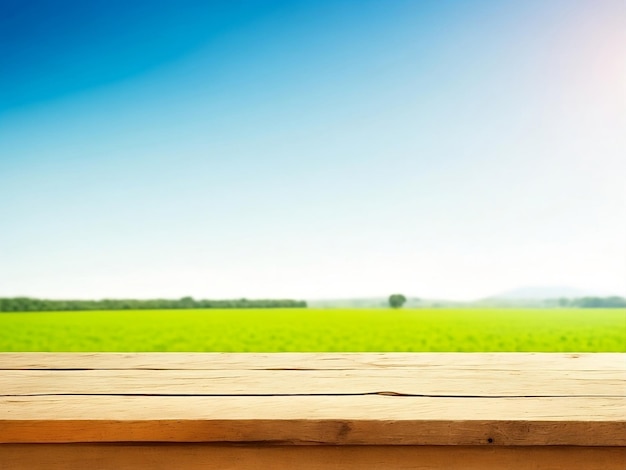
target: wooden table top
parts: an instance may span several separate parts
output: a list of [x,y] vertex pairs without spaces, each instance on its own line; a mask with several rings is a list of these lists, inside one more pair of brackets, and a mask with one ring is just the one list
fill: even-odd
[[0,353],[0,443],[141,442],[182,442],[361,445],[463,445],[508,446],[566,445],[581,446],[626,446],[626,354],[494,353],[301,353],[259,354],[235,353]]

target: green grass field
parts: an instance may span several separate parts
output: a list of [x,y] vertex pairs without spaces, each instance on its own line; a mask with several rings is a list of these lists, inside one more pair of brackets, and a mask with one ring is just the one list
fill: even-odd
[[522,310],[496,309],[474,310],[430,309],[375,310],[357,309],[313,309],[233,310],[160,310],[76,312],[0,313],[0,351],[105,351],[270,352],[293,351],[349,352],[454,351],[462,352],[499,351],[626,352],[626,309],[582,309]]

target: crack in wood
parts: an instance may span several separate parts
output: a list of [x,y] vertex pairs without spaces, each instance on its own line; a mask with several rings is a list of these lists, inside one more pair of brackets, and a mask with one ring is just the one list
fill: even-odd
[[626,395],[578,395],[574,394],[566,395],[464,395],[434,394],[412,394],[388,391],[374,392],[338,393],[258,393],[212,394],[192,393],[188,394],[180,393],[49,393],[17,394],[0,394],[0,397],[34,397],[57,396],[88,396],[131,397],[135,396],[140,397],[254,397],[313,397],[336,396],[387,396],[391,397],[440,398],[482,399],[533,398],[624,398]]

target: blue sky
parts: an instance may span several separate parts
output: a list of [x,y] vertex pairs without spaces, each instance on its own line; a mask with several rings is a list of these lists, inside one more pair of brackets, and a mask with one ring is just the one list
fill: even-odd
[[25,295],[59,298],[142,297],[283,297],[314,298],[387,295],[397,291],[414,296],[471,299],[524,285],[564,285],[620,293],[626,292],[626,159],[626,6],[619,0],[441,1],[117,1],[0,1],[0,296]]

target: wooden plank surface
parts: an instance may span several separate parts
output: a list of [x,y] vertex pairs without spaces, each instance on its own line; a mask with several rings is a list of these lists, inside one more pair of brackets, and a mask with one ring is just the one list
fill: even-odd
[[427,396],[476,396],[480,397],[517,396],[559,396],[580,397],[599,396],[616,397],[624,395],[626,381],[623,373],[616,371],[585,370],[581,371],[509,370],[505,371],[483,370],[476,368],[456,370],[440,369],[428,369],[408,374],[406,369],[314,370],[63,370],[7,370],[0,373],[0,395],[13,395],[17,396],[66,394],[159,395],[268,395],[361,394],[382,393]]
[[148,369],[181,370],[262,370],[275,369],[298,370],[332,370],[387,369],[444,369],[448,370],[469,369],[508,371],[518,370],[569,371],[593,370],[626,372],[626,354],[616,353],[575,354],[571,353],[266,353],[56,353],[0,353],[0,370],[69,369],[96,369],[129,370]]
[[354,396],[217,396],[213,397],[177,396],[71,396],[0,397],[0,423],[4,420],[112,420],[116,421],[133,420],[287,420],[300,419],[333,420],[416,420],[483,421],[487,420],[518,421],[580,421],[618,423],[622,426],[626,421],[626,401],[622,398],[488,398],[414,397],[376,395]]
[[533,445],[626,446],[626,363],[624,354],[222,354],[5,354],[0,354],[0,443],[43,442],[278,442],[294,444],[443,445]]
[[535,470],[540,469],[563,470],[624,470],[626,462],[626,448],[562,447],[499,447],[483,448],[460,446],[335,446],[277,447],[253,445],[242,447],[196,445],[104,445],[82,444],[56,445],[32,445],[0,444],[0,460],[8,470],[72,470],[95,469],[135,470],[140,469],[163,470],[201,470],[208,469],[231,470],[237,469],[316,470],[432,470],[436,469],[459,470]]
[[626,445],[626,429],[624,400],[618,399],[541,398],[491,399],[426,398],[384,396],[258,397],[163,397],[64,396],[60,397],[13,397],[0,399],[0,442],[109,442],[132,441],[189,442],[277,442],[299,444],[492,445]]

